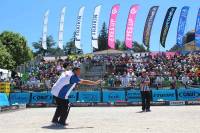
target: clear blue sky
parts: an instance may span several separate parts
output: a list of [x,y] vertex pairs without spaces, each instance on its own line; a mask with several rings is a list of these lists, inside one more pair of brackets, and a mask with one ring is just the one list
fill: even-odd
[[135,26],[133,36],[134,41],[142,42],[143,30],[146,18],[150,7],[156,5],[160,6],[156,16],[152,30],[150,45],[150,49],[153,51],[159,51],[159,45],[160,33],[162,25],[166,12],[169,7],[174,6],[178,7],[175,13],[169,32],[166,42],[166,48],[161,48],[162,51],[166,50],[172,47],[176,42],[176,34],[178,22],[179,17],[182,6],[190,6],[186,28],[186,31],[190,30],[195,28],[196,18],[198,10],[200,7],[200,0],[5,0],[1,1],[0,16],[0,32],[7,30],[21,33],[21,34],[27,38],[30,47],[33,41],[38,41],[42,34],[42,26],[44,13],[48,9],[50,10],[49,19],[49,25],[48,34],[53,36],[56,42],[58,38],[58,31],[60,12],[62,7],[66,6],[65,26],[64,37],[64,42],[67,42],[72,36],[72,34],[75,30],[76,21],[79,9],[81,6],[85,6],[85,12],[83,20],[82,33],[82,44],[84,53],[91,52],[91,23],[94,7],[100,4],[102,5],[102,8],[100,16],[100,21],[99,30],[104,20],[108,26],[111,7],[115,4],[120,4],[120,11],[117,20],[116,39],[124,40],[125,31],[125,27],[129,10],[132,4],[139,4],[140,8],[138,12]]

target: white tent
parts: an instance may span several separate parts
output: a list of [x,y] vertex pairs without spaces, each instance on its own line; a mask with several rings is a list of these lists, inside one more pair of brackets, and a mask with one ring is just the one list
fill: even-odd
[[[11,72],[9,70],[3,69],[0,68],[0,73],[2,73],[0,74],[0,79],[8,79],[9,77],[11,77]],[[2,75],[1,74],[2,74]]]

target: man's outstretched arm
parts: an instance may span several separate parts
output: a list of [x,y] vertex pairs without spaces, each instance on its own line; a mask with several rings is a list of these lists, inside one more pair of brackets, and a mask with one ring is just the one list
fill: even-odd
[[89,85],[97,85],[101,83],[101,80],[93,81],[89,80],[85,80],[81,79],[80,83],[79,81],[80,84]]

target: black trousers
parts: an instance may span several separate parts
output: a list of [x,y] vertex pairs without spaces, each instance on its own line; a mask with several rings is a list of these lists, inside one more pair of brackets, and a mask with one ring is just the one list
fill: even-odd
[[143,111],[148,110],[150,110],[150,107],[151,95],[150,91],[141,91],[142,103],[142,109]]
[[54,97],[57,107],[54,115],[53,118],[52,122],[63,124],[65,124],[66,120],[68,116],[70,107],[69,104],[69,100],[59,98],[54,96]]

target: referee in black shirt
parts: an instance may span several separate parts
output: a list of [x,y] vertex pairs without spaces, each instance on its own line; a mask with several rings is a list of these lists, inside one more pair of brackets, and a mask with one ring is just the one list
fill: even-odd
[[151,111],[150,108],[151,95],[149,86],[150,84],[150,80],[149,76],[148,76],[146,71],[143,71],[141,77],[140,88],[142,100],[142,112],[149,112]]

